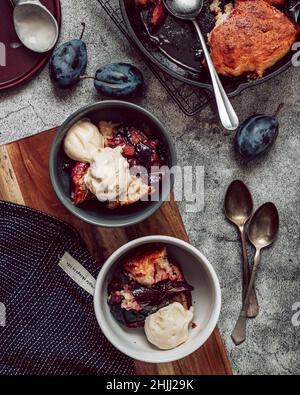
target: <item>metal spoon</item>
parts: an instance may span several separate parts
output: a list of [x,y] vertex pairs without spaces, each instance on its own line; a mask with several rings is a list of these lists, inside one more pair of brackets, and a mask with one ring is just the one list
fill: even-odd
[[246,338],[247,311],[251,293],[254,283],[258,267],[260,263],[262,249],[272,244],[275,240],[278,233],[279,225],[279,215],[276,206],[272,203],[266,203],[258,209],[252,218],[249,226],[248,235],[251,242],[256,248],[256,252],[254,260],[254,264],[250,281],[246,297],[237,322],[232,334],[232,338],[235,344],[238,345],[242,343]]
[[[249,283],[251,273],[247,254],[245,235],[245,226],[252,214],[253,208],[253,202],[251,194],[246,185],[241,180],[235,180],[229,186],[225,196],[225,214],[229,221],[236,225],[239,229],[242,247],[243,261],[243,301],[245,299]],[[253,318],[258,315],[259,309],[256,294],[254,289],[252,289],[250,299],[249,306],[247,310],[247,318]]]
[[202,8],[203,4],[203,0],[163,0],[166,7],[169,12],[176,17],[183,20],[188,20],[194,23],[206,60],[211,77],[213,87],[220,118],[222,125],[229,130],[235,130],[239,125],[239,120],[230,102],[219,78],[212,61],[204,38],[199,25],[196,19]]
[[32,50],[39,53],[43,53],[49,51],[55,46],[59,33],[59,28],[56,20],[49,10],[37,0],[10,0],[14,8],[14,24],[16,32],[23,45]]

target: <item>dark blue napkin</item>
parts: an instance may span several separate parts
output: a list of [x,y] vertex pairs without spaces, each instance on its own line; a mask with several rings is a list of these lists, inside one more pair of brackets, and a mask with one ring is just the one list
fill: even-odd
[[33,374],[50,375],[61,375],[82,374],[86,375],[115,374],[134,374],[134,362],[122,354],[109,343],[101,332],[94,315],[92,296],[78,286],[57,264],[66,250],[96,278],[99,271],[99,266],[86,250],[77,232],[66,224],[47,215],[28,208],[0,201],[0,303],[2,314],[2,325],[4,325],[3,315],[5,310],[5,326],[0,326],[0,374],[17,375]]

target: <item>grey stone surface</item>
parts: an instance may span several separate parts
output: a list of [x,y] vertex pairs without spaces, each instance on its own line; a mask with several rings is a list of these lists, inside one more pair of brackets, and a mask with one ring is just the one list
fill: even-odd
[[[223,306],[219,325],[236,374],[300,374],[299,350],[300,327],[292,327],[292,305],[300,300],[300,243],[299,239],[300,223],[300,195],[299,191],[300,149],[299,123],[300,103],[299,69],[293,68],[275,79],[246,91],[233,100],[233,104],[242,120],[254,113],[273,113],[282,100],[285,104],[280,119],[280,133],[276,145],[269,154],[249,164],[242,164],[234,155],[232,146],[234,134],[224,131],[220,125],[213,105],[204,110],[200,115],[190,118],[183,115],[135,51],[115,28],[96,0],[80,1],[62,0],[63,12],[63,26],[60,42],[79,36],[81,20],[87,23],[86,40],[89,52],[89,73],[93,74],[98,65],[113,61],[131,61],[142,69],[145,75],[148,88],[140,103],[160,118],[168,127],[175,141],[180,165],[205,166],[205,206],[201,213],[186,213],[184,202],[180,204],[182,215],[192,243],[202,251],[215,267],[221,283],[223,295]],[[225,221],[222,208],[225,190],[231,181],[237,178],[244,180],[252,191],[256,207],[270,199],[278,206],[281,220],[280,234],[275,247],[263,252],[262,264],[257,281],[257,289],[261,310],[258,318],[249,322],[247,340],[241,347],[234,347],[230,335],[240,308],[241,280],[241,252],[236,229]],[[0,95],[0,145],[60,124],[73,111],[85,104],[97,100],[92,81],[85,81],[75,89],[63,93],[55,90],[50,83],[47,68],[40,75],[24,87]],[[254,251],[249,246],[249,253]]]

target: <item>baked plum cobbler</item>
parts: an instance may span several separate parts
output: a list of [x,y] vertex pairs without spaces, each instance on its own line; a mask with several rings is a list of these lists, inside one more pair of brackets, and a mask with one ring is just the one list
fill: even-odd
[[160,309],[169,305],[175,302],[179,302],[186,310],[190,309],[192,300],[191,296],[192,286],[187,283],[180,267],[178,264],[168,259],[166,248],[156,247],[151,249],[147,248],[135,253],[118,264],[112,275],[111,279],[108,286],[108,302],[112,313],[115,319],[122,324],[130,328],[143,327],[146,318]]
[[[159,191],[160,182],[165,173],[163,167],[167,164],[165,148],[159,139],[133,126],[124,124],[114,124],[110,122],[102,121],[97,127],[88,119],[82,119],[70,128],[64,142],[64,150],[68,157],[72,160],[70,177],[72,181],[72,187],[71,198],[74,205],[79,205],[91,199],[96,198],[110,209],[114,209],[124,206],[130,205]],[[152,168],[157,169],[155,173]]]

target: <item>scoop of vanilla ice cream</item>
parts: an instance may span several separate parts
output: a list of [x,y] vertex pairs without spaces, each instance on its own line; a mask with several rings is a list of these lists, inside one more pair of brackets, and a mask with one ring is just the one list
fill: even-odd
[[65,152],[71,159],[82,162],[91,162],[95,151],[104,148],[104,139],[99,130],[89,119],[82,119],[73,125],[69,130],[64,141],[64,148]]
[[131,181],[131,178],[128,161],[122,156],[122,149],[120,146],[115,148],[105,148],[97,152],[94,152],[88,171],[84,178],[84,181],[89,190],[96,196],[98,200],[102,202],[111,201],[116,201],[128,191],[128,187]]
[[163,350],[173,349],[188,340],[189,332],[189,326],[193,318],[193,308],[186,310],[181,303],[175,302],[163,308],[162,308],[155,313],[147,317],[145,321],[145,327],[144,327],[147,338],[150,343]]

